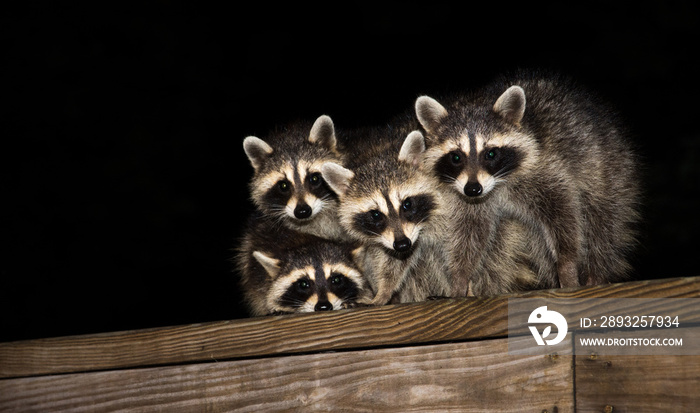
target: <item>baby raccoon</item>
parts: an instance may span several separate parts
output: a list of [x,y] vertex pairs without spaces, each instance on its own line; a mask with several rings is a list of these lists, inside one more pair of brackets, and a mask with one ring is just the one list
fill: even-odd
[[[530,257],[535,246],[529,239],[527,228],[515,219],[490,214],[489,206],[484,205],[466,206],[455,191],[442,189],[441,194],[445,207],[442,215],[448,220],[444,234],[444,248],[450,259],[445,264],[451,287],[446,296],[483,295],[494,295],[506,292],[513,292],[545,287],[541,275],[547,269],[538,262],[533,262]],[[419,162],[425,155],[425,147],[423,135],[417,130],[409,135],[414,144],[405,148],[403,155]],[[467,248],[471,246],[481,246],[478,248]],[[468,267],[459,267],[468,263]],[[485,233],[489,237],[481,237]]]
[[342,157],[338,149],[334,126],[330,117],[323,115],[318,118],[312,126],[302,122],[288,126],[268,136],[265,141],[253,136],[247,137],[243,143],[244,149],[254,169],[254,174],[250,184],[251,197],[258,210],[267,216],[279,221],[291,229],[329,239],[339,240],[345,238],[337,221],[337,195],[328,187],[321,174],[321,166],[327,162],[342,164]]
[[355,253],[355,260],[375,292],[372,304],[381,305],[391,302],[411,302],[424,300],[430,296],[446,296],[449,290],[449,281],[446,271],[448,259],[443,243],[445,236],[445,223],[442,214],[442,198],[435,189],[436,185],[432,177],[420,172],[417,167],[417,160],[411,156],[411,147],[422,142],[416,142],[408,132],[412,130],[410,122],[404,122],[381,129],[367,129],[361,132],[354,147],[356,153],[348,159],[349,170],[336,165],[326,164],[322,169],[324,178],[340,197],[339,215],[341,223],[349,235],[364,245]]
[[252,217],[235,257],[236,265],[241,277],[241,286],[250,314],[254,316],[285,313],[324,311],[355,307],[358,303],[368,303],[372,297],[365,280],[352,261],[353,244],[334,242],[310,235],[293,231],[257,214]]
[[[445,106],[426,95],[418,98],[415,105],[417,118],[425,130],[428,149],[423,159],[424,166],[462,198],[461,205],[455,205],[455,214],[464,218],[457,237],[465,253],[456,257],[455,266],[463,271],[477,266],[481,251],[490,247],[497,223],[504,219],[516,220],[527,233],[529,261],[539,274],[541,285],[565,287],[610,282],[624,278],[630,269],[626,257],[635,243],[635,224],[638,220],[638,197],[637,158],[610,110],[571,82],[555,77],[539,77],[534,73],[518,77],[503,79],[476,93],[447,101]],[[466,289],[470,276],[466,274],[460,278],[461,288]]]

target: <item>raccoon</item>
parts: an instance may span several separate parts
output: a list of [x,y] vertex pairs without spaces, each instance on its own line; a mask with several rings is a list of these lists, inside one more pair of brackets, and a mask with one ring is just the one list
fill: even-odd
[[[451,263],[445,271],[448,275],[451,287],[446,296],[483,295],[494,295],[506,292],[520,291],[543,287],[541,273],[544,269],[532,262],[529,255],[535,246],[530,240],[526,228],[517,220],[489,213],[493,210],[485,206],[466,206],[457,193],[450,188],[441,188],[443,203],[447,207],[442,214],[449,223],[444,226],[444,247],[449,259],[446,264]],[[423,136],[419,131],[413,131],[410,136],[415,143],[406,149],[412,153],[403,155],[420,162],[425,155],[425,144]],[[478,244],[481,248],[467,248]],[[488,238],[478,238],[486,233]],[[441,187],[436,182],[435,187]]]
[[330,117],[322,115],[312,125],[302,122],[294,123],[268,136],[265,141],[252,135],[244,139],[243,147],[254,169],[254,173],[249,186],[252,199],[257,209],[267,216],[294,230],[332,240],[342,240],[347,239],[338,222],[336,212],[338,200],[337,196],[326,183],[321,174],[321,166],[327,162],[342,164],[343,158],[339,149],[334,126]]
[[418,159],[412,156],[414,146],[423,143],[412,138],[410,122],[400,121],[383,128],[368,128],[359,133],[360,137],[356,138],[355,153],[348,160],[348,169],[331,164],[323,165],[322,170],[324,178],[340,197],[339,215],[341,223],[351,237],[362,243],[362,247],[354,252],[355,261],[369,282],[375,294],[371,304],[382,305],[391,302],[409,302],[422,301],[431,296],[446,296],[449,290],[449,278],[446,272],[448,260],[443,244],[445,238],[446,222],[441,212],[444,208],[440,194],[435,191],[436,184],[431,176],[421,173],[417,166]]
[[[455,265],[463,270],[456,284],[460,294],[464,294],[469,283],[476,284],[466,269],[479,268],[482,252],[491,248],[502,219],[514,220],[526,234],[528,263],[538,275],[540,285],[562,287],[605,283],[625,279],[631,270],[627,257],[635,244],[639,193],[637,173],[638,160],[623,129],[611,110],[592,95],[570,81],[558,75],[540,76],[536,73],[522,73],[517,77],[504,77],[478,92],[448,100],[444,105],[427,96],[418,97],[415,104],[416,115],[426,134],[427,150],[423,159],[423,167],[431,171],[448,188],[459,195],[462,203],[454,206],[454,215],[464,217],[456,231],[456,250],[463,249],[464,254],[456,254]],[[488,288],[482,283],[476,294]]]
[[336,310],[355,307],[359,304],[370,302],[371,294],[366,281],[353,262],[352,253],[357,247],[353,244],[329,241],[315,236],[294,231],[257,213],[252,216],[234,258],[240,277],[240,283],[250,315],[255,316],[274,314]]

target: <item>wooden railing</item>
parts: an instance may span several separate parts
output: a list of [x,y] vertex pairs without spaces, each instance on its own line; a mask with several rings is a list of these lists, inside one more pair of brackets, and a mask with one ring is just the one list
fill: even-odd
[[508,299],[515,297],[700,297],[700,277],[623,283],[601,286],[529,292],[525,294],[484,298],[451,299],[313,314],[267,317],[91,335],[0,343],[0,412],[95,411],[419,411],[593,412],[700,411],[700,356],[621,356],[573,355],[574,341],[570,338],[572,351],[540,356],[516,356],[508,354]]

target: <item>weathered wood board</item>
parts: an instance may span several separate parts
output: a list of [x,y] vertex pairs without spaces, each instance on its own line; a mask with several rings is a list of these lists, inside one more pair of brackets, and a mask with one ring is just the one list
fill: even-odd
[[[614,413],[625,412],[689,412],[700,411],[700,355],[666,355],[662,356],[628,355],[613,356],[609,355],[586,354],[579,350],[576,342],[577,350],[575,361],[576,389],[576,412],[603,412],[607,410]],[[618,337],[619,333],[601,333],[594,336],[601,337],[611,336]]]
[[[571,353],[580,330],[571,327],[563,353],[534,356],[508,355],[508,298],[633,297],[700,297],[700,277],[532,292],[520,295],[449,300],[312,314],[273,317],[8,343],[0,343],[0,412],[109,411],[363,411],[550,412],[620,412],[695,411],[700,404],[700,356],[607,356]],[[691,319],[690,329],[700,329],[700,319]],[[670,308],[683,312],[677,301]],[[533,340],[527,334],[518,340]]]
[[425,346],[326,353],[179,366],[28,378],[0,381],[0,410],[13,412],[82,411],[211,411],[264,412],[285,411],[402,412],[421,411],[483,412],[496,410],[506,412],[574,412],[573,366],[572,355],[532,356],[508,356],[506,338],[486,341]]
[[[123,332],[0,343],[0,378],[164,365],[236,359],[261,356],[295,354],[322,351],[436,343],[502,337],[507,337],[508,295],[500,297],[439,300],[430,302],[338,311],[321,314],[309,314],[227,321]],[[636,282],[568,289],[537,291],[519,295],[517,297],[700,297],[700,277]]]

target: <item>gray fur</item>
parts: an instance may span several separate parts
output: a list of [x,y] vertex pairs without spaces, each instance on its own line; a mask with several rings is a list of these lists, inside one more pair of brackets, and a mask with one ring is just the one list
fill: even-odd
[[[518,289],[511,272],[496,273],[483,269],[501,257],[510,255],[533,285],[543,287],[564,287],[605,283],[625,279],[630,269],[627,257],[636,242],[635,224],[639,220],[637,158],[613,112],[595,98],[570,82],[553,76],[542,77],[527,73],[517,77],[505,78],[475,93],[444,100],[444,106],[433,99],[422,97],[416,104],[416,114],[425,130],[428,148],[423,165],[441,177],[443,190],[457,195],[462,201],[454,204],[454,250],[455,295],[464,295],[471,284],[471,292],[476,295],[506,293]],[[516,149],[518,165],[495,181],[489,192],[479,196],[466,196],[467,187],[460,191],[452,177],[445,177],[439,158],[443,149],[453,143],[466,140],[465,135],[474,141],[482,140],[485,149],[500,136]],[[476,156],[470,153],[465,167],[471,182],[483,168],[484,150]],[[445,108],[444,117],[425,116],[434,113],[443,113],[436,106]]]

